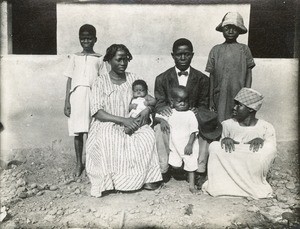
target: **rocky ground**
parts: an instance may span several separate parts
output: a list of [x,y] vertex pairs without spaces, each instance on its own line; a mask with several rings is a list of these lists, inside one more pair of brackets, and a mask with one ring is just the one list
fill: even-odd
[[194,195],[189,192],[187,181],[179,181],[172,179],[160,189],[155,191],[149,191],[143,190],[135,192],[108,192],[101,198],[94,198],[89,195],[90,185],[85,173],[79,179],[75,179],[71,176],[74,164],[74,156],[72,150],[64,151],[53,147],[45,149],[17,150],[7,168],[1,170],[1,228],[226,228],[230,229],[241,228],[300,228],[299,218],[300,214],[298,147],[298,142],[283,142],[278,144],[278,155],[272,167],[269,177],[269,181],[275,192],[275,197],[271,199],[256,200],[249,198],[214,198],[205,194]]

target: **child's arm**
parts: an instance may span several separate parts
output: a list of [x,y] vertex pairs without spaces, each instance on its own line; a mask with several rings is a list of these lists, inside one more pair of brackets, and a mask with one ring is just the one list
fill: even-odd
[[250,68],[247,69],[246,78],[245,87],[250,88],[251,88],[252,82],[252,69]]
[[195,140],[197,137],[197,132],[195,132],[191,134],[188,142],[184,150],[184,154],[187,155],[191,155],[193,152],[193,144]]
[[214,95],[213,91],[214,87],[214,82],[213,78],[214,78],[213,74],[211,72],[209,79],[210,83],[209,86],[210,90],[209,88],[210,91],[209,96],[209,110],[215,110],[214,104],[213,99],[214,101]]
[[133,99],[134,98],[132,98],[129,105],[129,113],[132,109],[136,109],[138,105],[136,104],[134,104],[132,103]]
[[68,77],[66,88],[66,95],[65,99],[64,114],[68,117],[70,117],[71,111],[70,97],[70,93],[72,78]]
[[163,118],[164,116],[160,117],[155,117],[155,121],[158,123],[160,123],[161,128],[162,132],[167,133],[167,134],[170,133],[170,127],[167,121],[168,120],[166,120]]

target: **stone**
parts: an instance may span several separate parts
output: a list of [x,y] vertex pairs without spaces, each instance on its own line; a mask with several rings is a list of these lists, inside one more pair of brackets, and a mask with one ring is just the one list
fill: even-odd
[[149,208],[147,208],[146,211],[146,213],[151,214],[153,211],[153,209]]
[[63,215],[64,214],[63,210],[58,210],[56,214],[59,215]]
[[247,209],[247,211],[252,212],[259,212],[260,210],[257,206],[253,205],[251,206]]
[[34,183],[30,185],[30,188],[33,189],[37,188],[37,184],[35,183]]
[[53,215],[55,215],[57,213],[57,209],[53,209],[49,211],[48,214]]
[[27,198],[27,193],[26,192],[22,192],[20,193],[19,193],[18,197],[23,199]]
[[139,209],[135,209],[135,213],[140,213],[140,210]]
[[46,215],[44,218],[44,220],[51,222],[55,220],[55,216],[53,215]]
[[33,190],[32,188],[32,192],[35,196],[39,191],[39,190],[35,188]]
[[56,191],[58,188],[59,187],[55,185],[51,185],[49,188],[50,191]]
[[23,179],[21,178],[17,180],[17,186],[20,187],[21,187],[26,185],[26,181]]
[[38,191],[36,195],[39,196],[43,195],[44,193],[44,191],[39,191],[39,193]]
[[286,186],[285,184],[286,188],[287,188],[291,190],[291,189],[295,189],[296,187],[294,182],[290,181],[287,183],[286,182]]
[[33,194],[32,190],[28,190],[30,191],[27,191],[27,197],[31,197],[34,196],[34,192]]
[[128,212],[131,214],[135,214],[135,209],[133,209]]
[[288,198],[286,196],[279,194],[277,196],[277,200],[280,202],[284,202],[284,203],[288,201]]
[[80,194],[81,192],[81,190],[77,188],[74,193],[76,194]]
[[147,203],[151,206],[154,205],[154,201],[150,201]]

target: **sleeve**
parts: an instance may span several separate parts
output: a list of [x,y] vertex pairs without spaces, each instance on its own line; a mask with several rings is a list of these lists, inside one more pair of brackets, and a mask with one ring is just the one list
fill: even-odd
[[68,55],[68,57],[69,61],[66,69],[64,73],[64,76],[71,78],[72,78],[75,64],[75,55]]
[[199,93],[198,106],[201,107],[208,108],[209,94],[209,77],[208,77],[205,75],[203,73],[201,79],[199,83],[199,89],[198,87]]
[[169,119],[169,117],[158,114],[155,115],[156,118],[160,118],[165,120],[168,121]]
[[99,59],[100,64],[99,62],[98,76],[102,75],[103,74],[108,73],[110,70],[110,64],[109,66],[108,62],[103,61],[104,56],[101,56]]
[[210,52],[208,57],[208,61],[207,62],[205,71],[211,73],[213,73],[215,68],[215,48],[213,47]]
[[100,77],[97,77],[97,78],[93,84],[92,87],[91,100],[90,98],[91,105],[90,103],[91,109],[91,116],[95,115],[100,109],[104,109],[104,96],[103,90],[101,87],[102,83],[103,84]]
[[155,108],[156,112],[161,108],[167,105],[167,93],[164,87],[163,80],[161,75],[156,77],[155,84],[154,92],[156,100],[156,104]]
[[253,58],[249,47],[247,46],[245,46],[245,54],[246,56],[247,68],[253,69],[251,68],[255,67],[255,63]]
[[265,130],[264,138],[265,142],[265,143],[269,143],[274,145],[275,147],[276,145],[276,136],[274,127],[269,123],[266,122],[264,126]]
[[228,126],[228,120],[224,121],[222,123],[222,134],[221,139],[228,137],[230,137],[230,130],[229,132],[230,123]]
[[190,133],[194,133],[197,132],[197,134],[199,130],[198,127],[198,122],[196,118],[194,113],[192,112],[190,112],[189,116],[190,114],[189,120],[190,118]]

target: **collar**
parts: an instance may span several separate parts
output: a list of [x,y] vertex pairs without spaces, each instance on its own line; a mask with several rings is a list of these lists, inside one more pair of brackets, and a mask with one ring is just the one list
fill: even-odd
[[[176,76],[177,75],[178,77],[178,73],[181,72],[175,65]],[[190,67],[189,65],[188,69],[184,70],[188,72],[188,77],[190,74]]]

